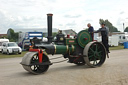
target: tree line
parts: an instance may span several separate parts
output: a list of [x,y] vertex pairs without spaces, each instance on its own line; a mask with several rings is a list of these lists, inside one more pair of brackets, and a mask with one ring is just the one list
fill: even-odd
[[[18,40],[19,33],[23,33],[20,31],[21,32],[16,32],[11,28],[9,28],[10,31],[8,36],[5,38],[8,38],[10,42],[17,42]],[[55,37],[57,33],[55,32],[52,33],[53,37]],[[48,37],[46,36],[42,35],[44,36],[41,37]]]
[[[99,23],[102,24],[100,23],[105,23],[108,28],[109,28],[109,32],[121,32],[116,28],[118,27],[113,26],[113,24],[108,20],[99,19]],[[127,26],[124,31],[124,32],[128,32],[128,26]]]
[[128,32],[128,27],[126,27],[124,31],[124,32]]
[[[105,23],[105,25],[109,28],[109,32],[121,32],[114,26],[113,25],[109,20],[107,20],[99,19],[99,24],[104,23]],[[12,42],[17,42],[18,40],[18,36],[19,32],[14,32],[14,31],[11,27],[10,30],[10,35],[6,37]],[[128,26],[127,26],[124,31],[124,32],[128,32]],[[53,33],[53,36],[56,36],[57,33]]]
[[10,42],[17,42],[18,40],[18,34],[20,33],[16,32],[13,32],[15,31],[11,28],[9,29],[10,31],[10,35],[6,37],[8,38]]
[[105,23],[105,25],[109,28],[109,32],[119,32],[119,30],[114,26],[113,25],[110,21],[101,19],[99,21],[100,25],[101,23]]

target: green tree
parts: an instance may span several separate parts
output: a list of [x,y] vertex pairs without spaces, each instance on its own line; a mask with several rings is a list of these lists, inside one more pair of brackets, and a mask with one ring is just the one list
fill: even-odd
[[10,30],[10,36],[8,36],[8,39],[12,42],[16,42],[18,39],[18,33],[15,33],[13,29],[12,28],[8,29]]
[[124,32],[128,32],[128,27],[126,27],[124,31]]
[[108,28],[109,28],[109,32],[119,32],[117,28],[114,26],[113,26],[111,22],[107,20],[100,19],[99,21],[100,25],[101,23],[105,23]]
[[0,38],[7,38],[7,36],[1,36]]
[[57,32],[53,32],[52,35],[54,38],[57,34]]
[[88,31],[88,28],[84,29],[84,30]]

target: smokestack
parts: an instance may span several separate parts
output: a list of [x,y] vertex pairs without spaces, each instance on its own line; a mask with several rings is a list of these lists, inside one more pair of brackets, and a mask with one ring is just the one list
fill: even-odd
[[47,36],[48,40],[48,43],[52,43],[52,37],[53,39],[52,34],[52,18],[53,14],[47,14],[47,19],[48,31],[48,38]]

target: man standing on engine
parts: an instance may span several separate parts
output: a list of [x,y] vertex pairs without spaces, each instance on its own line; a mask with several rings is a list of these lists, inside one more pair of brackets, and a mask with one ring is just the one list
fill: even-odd
[[93,33],[96,33],[101,32],[102,40],[102,42],[106,49],[107,53],[110,53],[109,50],[108,38],[109,34],[109,28],[104,25],[106,24],[102,23],[101,26],[101,28]]
[[88,30],[88,31],[90,34],[92,38],[93,41],[94,38],[94,34],[93,36],[94,29],[91,25],[90,23],[87,24]]

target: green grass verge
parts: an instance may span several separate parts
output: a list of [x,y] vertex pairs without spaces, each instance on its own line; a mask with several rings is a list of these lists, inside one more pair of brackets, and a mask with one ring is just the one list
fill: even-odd
[[26,53],[29,51],[24,51],[20,54],[11,54],[9,55],[0,53],[0,59],[5,58],[10,58],[19,57],[23,57],[25,54]]
[[120,45],[115,47],[111,47],[108,49],[113,50],[117,50],[124,49],[124,46],[122,45]]

